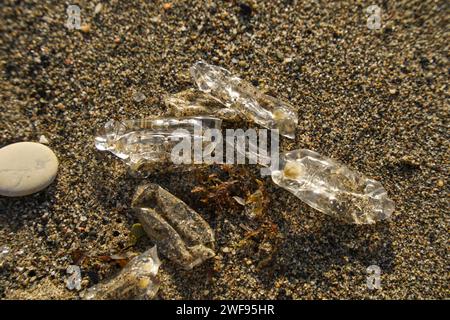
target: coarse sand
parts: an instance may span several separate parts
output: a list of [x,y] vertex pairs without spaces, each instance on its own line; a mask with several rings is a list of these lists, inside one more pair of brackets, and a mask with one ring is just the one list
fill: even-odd
[[[242,168],[247,176],[264,181],[269,203],[263,222],[255,221],[242,210],[221,205],[207,207],[192,190],[202,182],[195,178],[203,175],[188,171],[155,173],[147,179],[161,184],[196,210],[210,223],[216,234],[217,257],[190,271],[183,271],[161,256],[159,299],[410,299],[449,298],[449,231],[448,196],[449,141],[448,130],[449,110],[448,99],[449,7],[446,1],[415,0],[379,1],[381,12],[381,29],[369,29],[367,22],[369,1],[173,1],[170,6],[160,1],[105,1],[97,14],[93,11],[98,1],[76,1],[81,10],[81,31],[66,28],[68,1],[3,0],[0,6],[0,112],[0,147],[19,141],[38,141],[43,134],[60,161],[58,176],[48,188],[37,194],[20,198],[0,197],[0,247],[7,248],[0,258],[0,299],[80,299],[80,292],[66,290],[67,267],[72,264],[80,265],[83,277],[82,289],[114,276],[120,267],[105,258],[114,253],[140,253],[153,244],[147,239],[140,239],[136,245],[127,247],[132,227],[137,221],[130,207],[130,200],[140,180],[129,175],[126,166],[114,155],[97,151],[93,145],[94,130],[110,119],[140,118],[165,114],[162,96],[193,87],[188,71],[190,65],[200,59],[225,67],[267,93],[290,101],[298,110],[299,122],[295,140],[282,139],[282,150],[307,148],[339,160],[381,182],[397,205],[392,220],[368,226],[345,225],[309,207],[291,194],[273,184],[270,177],[261,178],[257,166]],[[381,267],[381,289],[369,290],[366,284],[367,268],[372,265]],[[248,234],[269,223],[276,236],[249,239]],[[222,173],[222,166],[201,169]]]

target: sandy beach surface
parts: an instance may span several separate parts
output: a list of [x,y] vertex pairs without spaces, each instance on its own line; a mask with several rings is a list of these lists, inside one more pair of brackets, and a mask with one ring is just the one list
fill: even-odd
[[[392,219],[373,225],[346,225],[313,209],[273,183],[269,177],[261,178],[257,166],[216,166],[178,171],[159,170],[146,179],[160,184],[200,213],[215,231],[217,256],[191,271],[183,271],[161,255],[159,299],[410,299],[449,298],[449,219],[448,52],[448,3],[444,1],[378,1],[381,11],[381,29],[368,29],[367,1],[171,1],[105,1],[96,14],[97,1],[77,1],[81,11],[81,31],[66,28],[68,1],[3,0],[0,6],[0,147],[19,141],[38,141],[43,134],[60,161],[58,176],[48,188],[36,194],[19,198],[0,197],[0,247],[5,249],[0,258],[0,299],[78,299],[85,288],[115,276],[123,261],[110,260],[112,254],[137,254],[153,246],[145,237],[130,247],[130,233],[137,220],[130,207],[131,198],[141,179],[130,176],[125,165],[111,154],[97,151],[93,143],[95,130],[110,119],[129,119],[163,115],[167,109],[162,102],[164,95],[193,87],[187,68],[200,59],[225,67],[267,93],[287,100],[298,109],[299,122],[295,140],[282,139],[283,150],[307,148],[336,159],[381,182],[397,205]],[[263,187],[267,204],[256,219],[233,201],[232,196],[244,196]],[[66,289],[67,266],[77,264],[82,270],[82,290]],[[366,284],[368,266],[381,267],[381,289],[369,290]],[[138,93],[146,95],[142,102],[135,98]]]

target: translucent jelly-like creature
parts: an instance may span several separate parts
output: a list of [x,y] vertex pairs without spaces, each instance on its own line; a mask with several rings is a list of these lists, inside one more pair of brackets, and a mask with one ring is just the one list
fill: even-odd
[[[191,139],[193,144],[196,139],[200,144],[204,143],[203,136],[206,129],[221,129],[221,119],[206,116],[202,117],[168,118],[116,121],[112,120],[108,121],[102,129],[97,134],[95,138],[95,145],[97,149],[104,151],[109,151],[126,162],[133,170],[145,163],[168,162],[173,161],[172,156],[172,149],[181,140],[185,138]],[[212,144],[211,148],[215,148]]]
[[281,135],[291,138],[295,138],[295,130],[298,122],[298,118],[295,109],[290,104],[265,94],[260,91],[249,83],[233,75],[226,69],[199,61],[194,64],[190,69],[191,75],[201,91],[208,93],[222,103],[228,108],[234,109],[240,112],[242,116],[268,129],[278,129]]
[[158,291],[159,287],[159,282],[157,278],[158,269],[161,264],[157,254],[157,248],[155,246],[129,261],[127,265],[122,269],[118,275],[108,281],[94,285],[85,292],[83,298],[87,300],[131,300],[129,299],[143,300],[152,299]]
[[215,255],[214,248],[214,234],[208,223],[195,211],[182,201],[160,186],[155,184],[145,184],[138,187],[132,201],[132,206],[143,228],[150,239],[155,243],[162,254],[185,269],[189,270]]
[[66,287],[70,290],[75,290],[73,289],[80,290],[81,288],[81,270],[79,266],[75,265],[69,265],[66,271],[69,276],[66,281]]
[[165,96],[164,98],[164,102],[169,109],[169,114],[178,117],[210,115],[214,116],[223,120],[236,120],[239,116],[239,112],[234,109],[225,107],[225,106],[210,95],[204,92],[194,89],[188,89],[178,93]]
[[380,220],[389,218],[394,210],[394,202],[388,198],[387,193],[380,183],[348,168],[335,160],[322,156],[315,152],[305,149],[289,151],[281,156],[280,169],[272,172],[272,178],[275,183],[292,193],[312,207],[322,212],[336,217],[349,223],[362,224],[370,224]]

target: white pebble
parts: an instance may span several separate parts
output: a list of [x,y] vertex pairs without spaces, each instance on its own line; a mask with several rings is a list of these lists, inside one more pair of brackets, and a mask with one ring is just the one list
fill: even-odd
[[101,12],[103,5],[102,7],[102,3],[99,3],[95,6],[94,11],[94,15],[96,15]]
[[58,168],[58,160],[53,151],[45,145],[32,142],[21,142],[8,145],[0,149],[0,195],[12,197],[28,195],[39,191],[45,188],[52,183],[56,176]]
[[1,246],[0,247],[0,263],[10,252],[10,247],[6,246],[7,245],[3,245]]
[[43,135],[41,135],[39,139],[39,143],[44,144],[49,144],[49,140]]

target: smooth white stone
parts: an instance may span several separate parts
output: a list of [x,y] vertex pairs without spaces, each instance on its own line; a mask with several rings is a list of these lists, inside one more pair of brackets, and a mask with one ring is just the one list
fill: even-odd
[[58,159],[52,150],[48,147],[42,144],[31,142],[20,142],[8,145],[0,149],[0,195],[12,197],[28,195],[39,191],[45,188],[52,183],[56,176],[58,168]]

